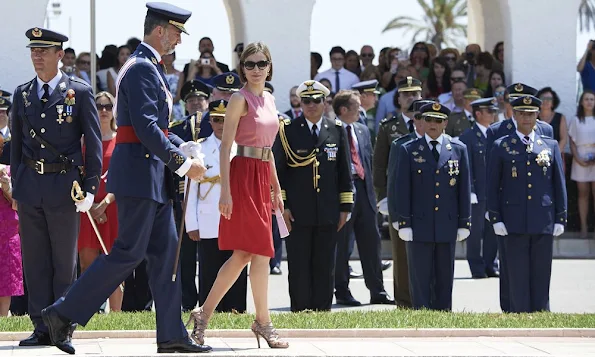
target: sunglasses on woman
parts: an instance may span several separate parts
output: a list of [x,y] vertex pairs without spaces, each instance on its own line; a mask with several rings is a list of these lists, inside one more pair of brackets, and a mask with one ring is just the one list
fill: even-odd
[[243,64],[244,68],[248,70],[252,70],[257,66],[260,70],[264,70],[270,63],[270,62],[266,60],[263,60],[261,61],[256,62],[252,61],[247,61],[243,62]]
[[429,123],[433,122],[439,124],[444,123],[442,122],[446,119],[431,117],[429,116],[425,116],[424,118],[425,122]]
[[322,102],[323,99],[319,97],[320,98],[302,98],[301,101],[304,105],[308,105],[312,103],[317,104],[323,103]]
[[111,104],[104,104],[96,103],[96,107],[98,111],[101,111],[105,109],[107,111],[111,111],[113,109],[113,105]]
[[506,91],[495,91],[494,94],[496,97],[500,96],[504,96],[505,92]]

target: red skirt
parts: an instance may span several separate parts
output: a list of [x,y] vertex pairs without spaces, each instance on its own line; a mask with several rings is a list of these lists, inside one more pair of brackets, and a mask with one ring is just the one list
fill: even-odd
[[[105,213],[108,221],[104,223],[95,222],[109,253],[117,237],[118,232],[117,209],[116,203],[114,201],[106,208]],[[101,245],[91,224],[87,213],[81,213],[81,217],[78,244],[78,248],[79,252],[83,248],[88,248],[102,251]],[[105,179],[101,179],[100,184],[94,202],[99,203],[107,196]]]
[[236,156],[232,159],[230,167],[230,187],[232,199],[232,211],[230,220],[220,217],[218,246],[220,250],[239,250],[263,256],[274,257],[274,249],[272,237],[272,225],[270,177],[270,163],[256,159]]

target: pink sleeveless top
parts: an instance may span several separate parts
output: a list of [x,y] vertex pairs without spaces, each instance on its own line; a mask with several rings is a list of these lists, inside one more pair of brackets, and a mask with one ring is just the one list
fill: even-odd
[[272,147],[279,128],[279,121],[275,104],[274,97],[268,92],[264,91],[262,97],[253,94],[244,87],[240,91],[246,100],[248,111],[246,115],[240,118],[236,134],[235,141],[238,145],[263,148],[264,147]]

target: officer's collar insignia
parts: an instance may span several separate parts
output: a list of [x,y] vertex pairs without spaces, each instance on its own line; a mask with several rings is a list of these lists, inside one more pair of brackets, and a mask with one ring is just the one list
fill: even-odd
[[31,103],[28,100],[28,96],[27,92],[23,91],[22,94],[23,99],[25,107],[29,107]]
[[441,105],[439,103],[435,103],[432,105],[432,109],[436,111],[439,111],[441,109]]
[[516,144],[517,142],[516,138],[512,138],[511,141],[512,144]]
[[422,145],[420,145],[418,149],[421,151],[425,150],[424,149],[424,146]]
[[65,82],[61,82],[59,85],[60,90],[63,92],[66,90],[66,84]]
[[156,65],[157,63],[157,62],[156,58],[152,57],[151,59],[152,63]]
[[415,151],[411,153],[413,154],[411,155],[416,156],[420,154],[416,151]]
[[479,138],[480,137],[483,135],[479,132],[476,132],[476,134]]
[[41,37],[42,35],[42,31],[38,28],[34,28],[32,31],[32,36],[36,37],[37,38]]
[[230,85],[234,83],[234,76],[232,75],[228,75],[226,78],[226,83]]
[[540,139],[538,141],[537,139],[537,144],[540,145],[544,144],[543,143]]
[[418,163],[423,163],[427,161],[422,157],[420,156],[418,157],[417,157],[413,160]]
[[526,97],[523,99],[523,103],[527,105],[531,104],[532,101],[530,97]]
[[511,129],[512,128],[512,124],[510,122],[507,126],[507,129]]
[[450,151],[452,148],[451,144],[450,143],[446,145],[446,149]]
[[523,86],[522,84],[518,83],[517,83],[514,88],[517,92],[522,92],[524,87]]

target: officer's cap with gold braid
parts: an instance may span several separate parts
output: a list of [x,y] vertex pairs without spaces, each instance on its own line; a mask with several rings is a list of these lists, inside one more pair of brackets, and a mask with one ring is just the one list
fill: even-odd
[[410,76],[409,76],[404,79],[398,82],[397,89],[398,87],[398,92],[408,92],[421,91],[422,89],[422,82],[419,80]]
[[3,97],[8,98],[12,96],[12,93],[9,92],[4,90],[0,89],[0,97]]
[[181,8],[171,4],[160,2],[149,2],[146,4],[147,10],[147,15],[151,15],[165,20],[170,24],[177,28],[184,33],[188,34],[184,26],[185,22],[191,17],[192,12]]
[[28,30],[25,35],[30,41],[26,47],[31,48],[47,48],[56,46],[61,48],[64,42],[68,41],[68,37],[57,32],[37,27]]
[[377,88],[379,82],[375,79],[371,79],[373,80],[370,80],[359,82],[353,85],[352,85],[351,89],[358,91],[361,93],[372,93],[379,94],[380,92]]
[[312,80],[308,80],[299,85],[295,93],[301,98],[305,97],[314,98],[324,97],[329,96],[330,92],[327,87],[326,87],[319,82]]
[[532,112],[538,112],[542,103],[541,100],[531,95],[526,95],[518,97],[511,101],[511,105],[515,111]]
[[215,76],[212,80],[213,85],[219,90],[227,92],[236,92],[240,90],[242,86],[239,76],[235,73],[231,72],[226,72]]
[[206,84],[199,80],[191,80],[193,81],[186,82],[183,86],[180,93],[181,97],[184,101],[193,96],[209,98],[211,94],[211,88]]
[[414,100],[411,104],[407,111],[410,112],[419,112],[421,108],[422,107],[427,104],[432,104],[437,102],[433,100],[424,99],[420,99],[418,100]]
[[228,102],[228,101],[221,99],[222,100],[217,100],[210,103],[209,104],[209,116],[214,117],[224,117],[226,113],[226,109]]
[[431,117],[441,119],[447,119],[450,114],[450,110],[446,107],[436,102],[426,104],[420,108],[420,112],[423,117]]
[[8,98],[0,97],[0,111],[5,111],[9,109],[12,104],[10,100]]
[[537,89],[522,83],[516,83],[507,87],[506,90],[509,96],[509,99],[512,103],[512,99],[518,97],[525,95],[535,96],[538,92]]
[[471,103],[471,105],[474,110],[483,109],[489,109],[490,111],[494,111],[498,110],[496,98],[492,97],[488,97],[490,98],[483,98],[475,100]]
[[483,93],[480,89],[474,88],[468,88],[464,90],[463,95],[465,99],[475,100],[479,99],[483,97]]

